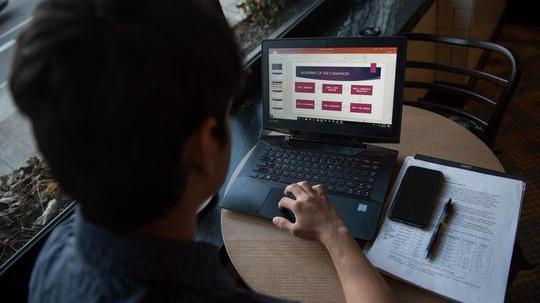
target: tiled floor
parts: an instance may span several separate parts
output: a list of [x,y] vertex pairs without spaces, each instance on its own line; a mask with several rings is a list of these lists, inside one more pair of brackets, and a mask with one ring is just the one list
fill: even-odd
[[[518,88],[513,99],[510,104],[504,118],[501,129],[496,141],[496,148],[500,153],[498,157],[508,172],[525,178],[527,186],[518,232],[518,239],[531,263],[540,264],[540,72],[540,27],[530,27],[505,25],[497,42],[514,50],[518,57],[522,68],[522,77]],[[540,265],[534,269],[519,273],[508,293],[508,302],[538,302],[540,295]],[[495,58],[488,61],[487,70],[500,72],[502,64]]]

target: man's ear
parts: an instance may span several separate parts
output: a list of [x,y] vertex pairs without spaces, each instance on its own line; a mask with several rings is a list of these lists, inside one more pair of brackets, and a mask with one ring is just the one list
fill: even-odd
[[218,123],[215,119],[209,117],[203,121],[199,130],[190,137],[185,143],[183,149],[182,160],[185,164],[204,176],[211,176],[216,173],[215,171],[215,161],[219,160],[217,156],[221,151],[220,145],[213,132]]

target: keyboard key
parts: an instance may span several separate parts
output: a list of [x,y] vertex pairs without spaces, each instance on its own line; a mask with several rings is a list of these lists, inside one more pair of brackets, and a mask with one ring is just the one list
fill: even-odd
[[283,177],[279,178],[279,180],[280,183],[291,184],[296,183],[296,180],[292,178],[286,177]]
[[336,189],[337,192],[340,193],[346,193],[347,191],[347,189],[345,187],[341,186],[337,186]]
[[254,173],[253,171],[250,175],[251,178],[257,178],[258,173],[254,171]]
[[358,177],[357,181],[355,178],[355,182],[356,181],[363,183],[367,182],[367,178],[365,177]]

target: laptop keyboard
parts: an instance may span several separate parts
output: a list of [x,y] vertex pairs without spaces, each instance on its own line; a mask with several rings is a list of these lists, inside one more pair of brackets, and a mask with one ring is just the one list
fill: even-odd
[[380,162],[375,159],[358,156],[350,156],[338,154],[291,149],[283,149],[273,146],[265,149],[257,163],[250,173],[250,177],[287,184],[303,181],[308,181],[313,184],[325,184],[328,193],[335,193],[358,197],[369,197],[379,169]]

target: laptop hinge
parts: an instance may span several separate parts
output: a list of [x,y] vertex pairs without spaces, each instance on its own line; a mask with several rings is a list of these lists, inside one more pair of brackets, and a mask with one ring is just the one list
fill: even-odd
[[342,146],[346,146],[360,148],[366,148],[367,146],[360,138],[349,136],[330,135],[326,134],[316,133],[310,133],[294,131],[290,131],[290,136],[287,137],[286,141],[292,144],[311,143],[326,144]]

